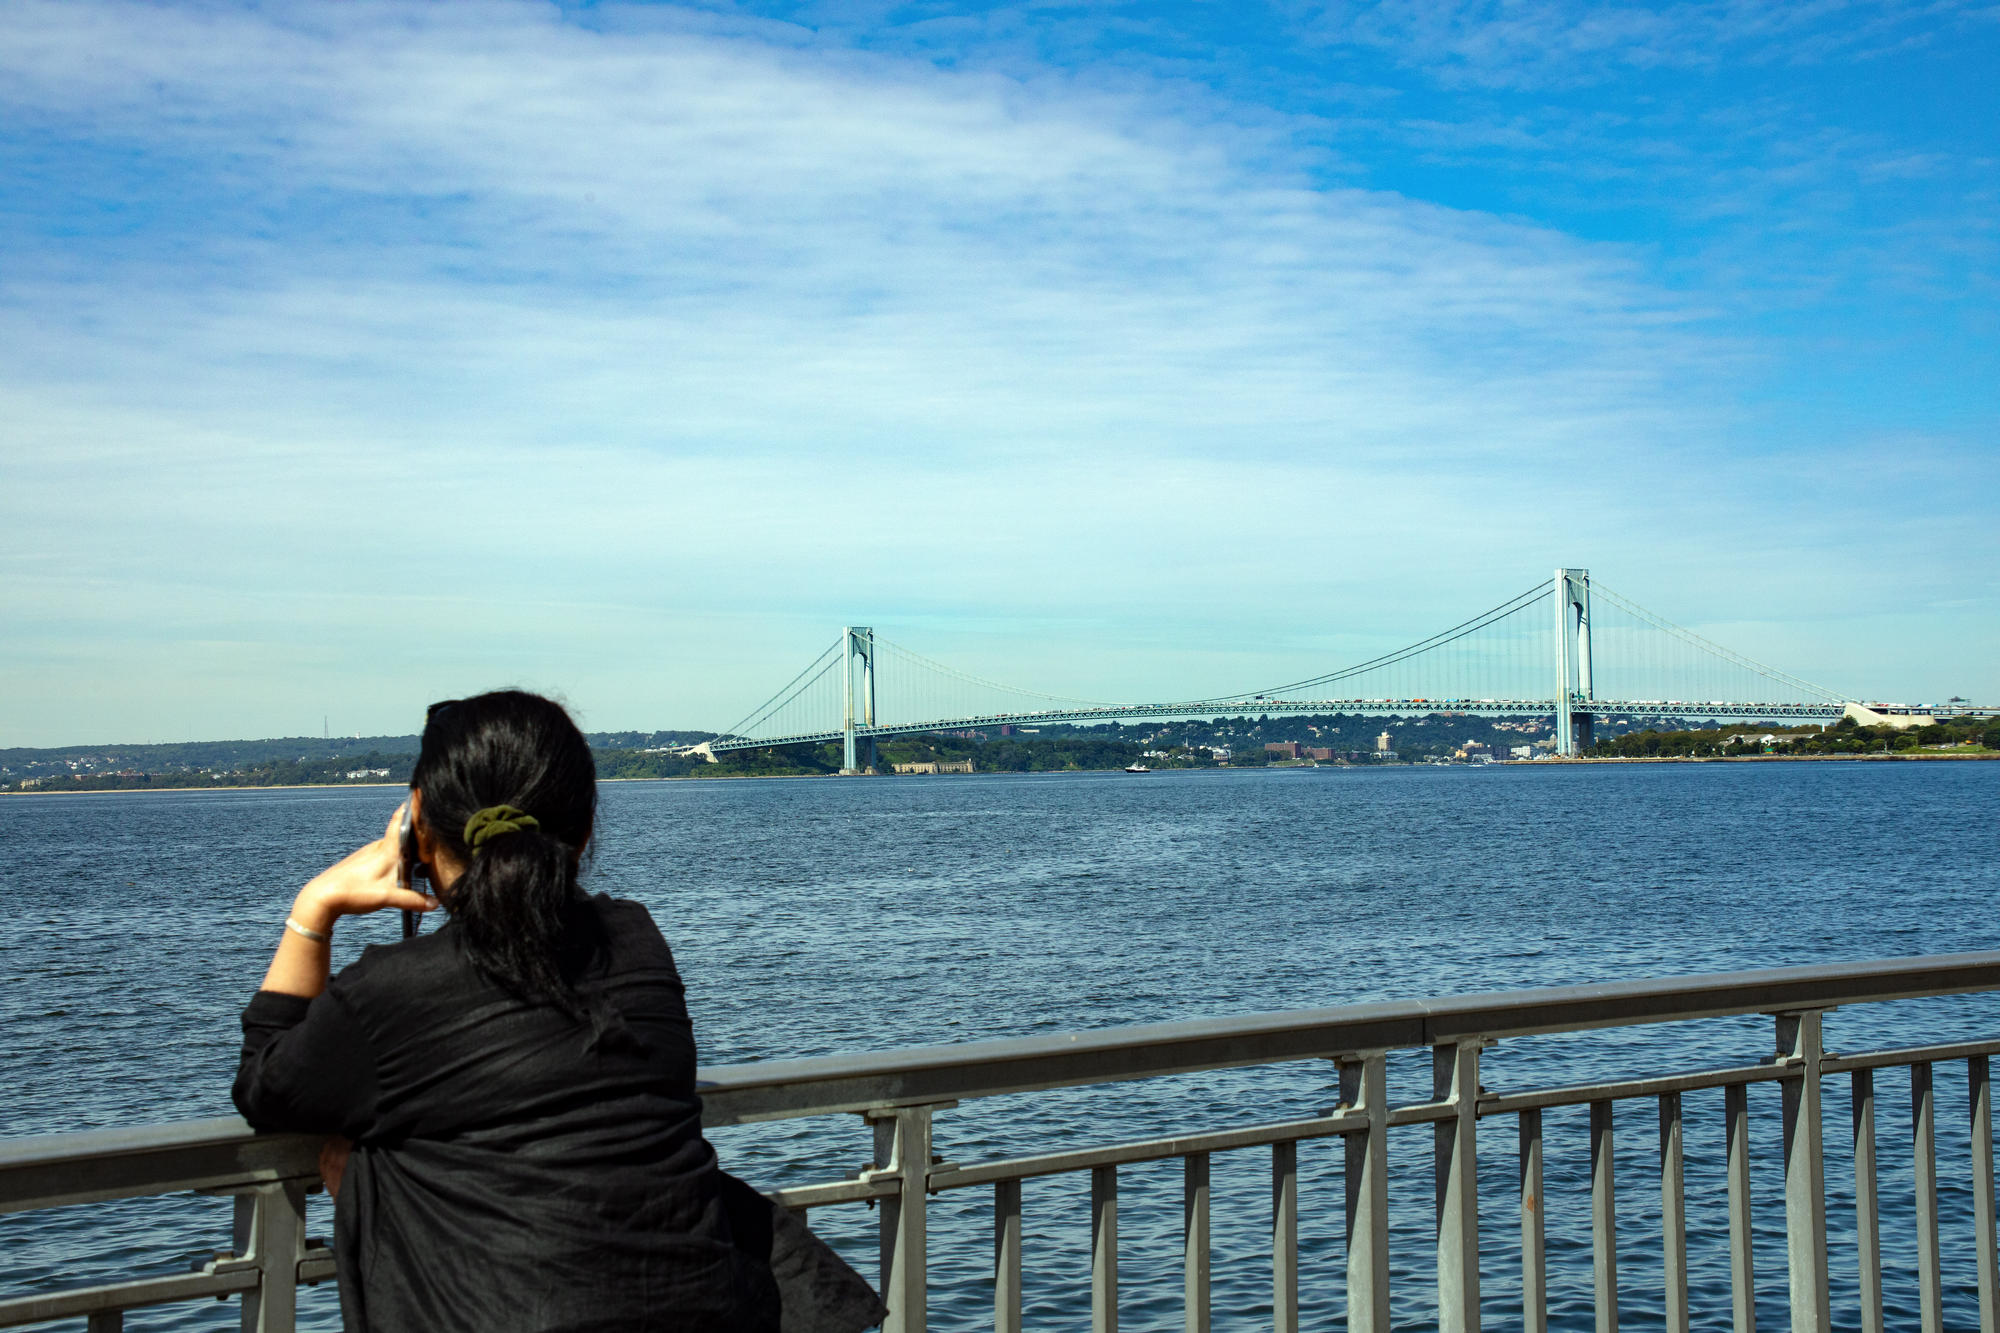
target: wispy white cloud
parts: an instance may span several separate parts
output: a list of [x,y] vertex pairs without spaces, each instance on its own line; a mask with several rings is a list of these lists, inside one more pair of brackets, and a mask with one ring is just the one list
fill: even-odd
[[1991,20],[1989,8],[1975,0],[1805,0],[1771,5],[1757,0],[1701,0],[1668,4],[1590,3],[1586,0],[1384,0],[1372,5],[1315,7],[1305,12],[1303,26],[1322,39],[1368,45],[1437,77],[1477,86],[1523,88],[1569,87],[1610,82],[1634,70],[1718,68],[1733,63],[1796,65],[1839,59],[1864,59],[1925,46]]
[[[724,724],[763,670],[848,617],[903,618],[988,657],[980,669],[1086,693],[1185,688],[1170,657],[1116,651],[1151,636],[1238,632],[1248,647],[1203,669],[1283,676],[1331,630],[1389,636],[1521,583],[1577,550],[1698,570],[1755,515],[1764,472],[1732,470],[1733,395],[1756,351],[1704,324],[1707,303],[1649,277],[1641,254],[1535,224],[1317,180],[1318,149],[1172,81],[1087,79],[1052,67],[956,68],[808,42],[796,29],[688,13],[610,13],[590,27],[532,5],[237,7],[31,4],[12,7],[0,58],[0,141],[28,146],[46,189],[3,192],[9,270],[0,279],[0,479],[11,540],[0,607],[20,629],[0,667],[6,735],[140,734],[208,670],[228,685],[196,690],[209,732],[273,729],[345,688],[386,728],[416,702],[501,674],[562,685],[603,724]],[[1785,524],[1771,539],[1811,545],[1822,564],[1866,563],[1813,525]],[[105,665],[126,650],[144,652],[146,672]]]
[[[173,274],[128,251],[97,285],[65,281],[94,348],[220,367],[246,363],[256,379],[285,364],[337,381],[350,364],[373,386],[416,378],[503,381],[510,420],[529,391],[561,419],[615,380],[628,410],[653,412],[666,437],[697,440],[822,417],[839,433],[941,428],[957,439],[1017,440],[1075,425],[1172,448],[1231,421],[1269,430],[1243,398],[1271,399],[1279,422],[1339,420],[1350,443],[1426,420],[1470,394],[1487,420],[1493,394],[1596,415],[1607,374],[1627,392],[1691,353],[1667,333],[1675,303],[1643,285],[1627,261],[1552,233],[1363,192],[1326,193],[1247,169],[1229,136],[1178,125],[1154,104],[861,60],[806,58],[780,47],[684,34],[619,39],[563,25],[541,10],[483,7],[386,27],[380,11],[307,11],[331,32],[279,28],[261,19],[140,9],[117,43],[57,10],[38,39],[15,46],[17,95],[90,137],[190,155],[188,188],[213,187],[235,234],[193,259],[199,290],[186,305]],[[263,243],[247,213],[320,206],[346,211],[347,226],[292,226]],[[200,386],[212,371],[153,379]],[[1471,338],[1489,355],[1456,356]]]

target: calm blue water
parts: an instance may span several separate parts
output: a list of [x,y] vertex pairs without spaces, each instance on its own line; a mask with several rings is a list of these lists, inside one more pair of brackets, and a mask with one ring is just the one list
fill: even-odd
[[[618,784],[607,787],[592,886],[646,902],[676,947],[707,1064],[1487,989],[2000,947],[1993,909],[2000,763],[1286,771]],[[227,1112],[240,1005],[258,981],[296,885],[384,825],[396,793],[353,789],[9,798],[0,802],[0,1134],[148,1123]],[[1304,1065],[991,1101],[940,1115],[938,1151],[956,1161],[1310,1113],[1331,1104],[1330,1069]],[[0,1293],[183,1268],[188,1256],[227,1243],[226,1203],[173,1198],[0,1218]],[[1507,1044],[1487,1054],[1483,1082],[1492,1090],[1752,1060],[1770,1051],[1768,1022],[1745,1020]],[[1120,1174],[1122,1309],[1127,1328],[1179,1326],[1180,1169],[1169,1162]],[[1268,1324],[1268,1156],[1247,1151],[1215,1159],[1216,1327]],[[1057,1178],[1026,1185],[1027,1317],[1036,1328],[1087,1328],[1087,1179]],[[1657,1119],[1650,1103],[1618,1111],[1622,1314],[1631,1328],[1659,1324]],[[1548,1113],[1548,1215],[1553,1327],[1590,1327],[1585,1117]],[[727,1165],[766,1187],[844,1175],[870,1156],[864,1126],[848,1117],[717,1133]],[[990,1323],[990,1195],[976,1189],[933,1199],[933,1323],[947,1330]],[[1698,1322],[1725,1318],[1720,1093],[1687,1097],[1690,1255]],[[1302,1146],[1302,1290],[1307,1328],[1339,1327],[1343,1316],[1339,1143]],[[1417,1128],[1393,1140],[1397,1327],[1425,1328],[1430,1312],[1429,1135]],[[1906,1082],[1893,1070],[1878,1078],[1890,1325],[1915,1322]],[[1963,1067],[1938,1070],[1948,1321],[1974,1320]],[[1842,1050],[2000,1033],[2000,1004],[1982,997],[1844,1011],[1828,1018],[1828,1046]],[[1519,1312],[1514,1125],[1481,1126],[1488,1327],[1509,1327]],[[1754,1088],[1760,1319],[1786,1324],[1776,1088]],[[1854,1324],[1847,1106],[1836,1080],[1826,1105],[1838,1323]],[[871,1273],[873,1213],[834,1208],[814,1222]],[[132,1329],[233,1328],[233,1309],[209,1302],[132,1316]],[[1428,1092],[1427,1056],[1392,1061],[1392,1094],[1413,1101]],[[340,959],[397,930],[387,917],[343,927]],[[331,1289],[307,1297],[306,1327],[337,1327]]]

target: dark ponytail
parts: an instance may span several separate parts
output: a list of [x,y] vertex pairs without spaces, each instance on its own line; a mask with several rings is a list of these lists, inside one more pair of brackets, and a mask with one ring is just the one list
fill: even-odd
[[[410,785],[421,794],[421,817],[429,839],[467,867],[444,901],[471,961],[500,984],[526,998],[551,1002],[574,1016],[582,1014],[573,982],[594,946],[594,915],[587,910],[577,878],[579,856],[594,824],[596,793],[594,761],[586,741],[560,704],[523,691],[498,691],[432,708]],[[507,805],[530,817],[520,827],[494,826],[467,844],[466,825],[476,813]]]

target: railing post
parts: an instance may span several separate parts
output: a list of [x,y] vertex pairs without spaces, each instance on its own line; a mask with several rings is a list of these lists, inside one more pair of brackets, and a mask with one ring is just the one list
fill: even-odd
[[1666,1333],[1689,1333],[1689,1320],[1682,1100],[1679,1092],[1670,1092],[1659,1097],[1664,1299]]
[[1546,1256],[1543,1188],[1543,1142],[1541,1109],[1529,1109],[1521,1112],[1518,1117],[1520,1202],[1522,1238],[1522,1292],[1524,1333],[1547,1333]]
[[1852,1101],[1853,1155],[1855,1182],[1858,1291],[1860,1303],[1861,1333],[1884,1333],[1875,1122],[1875,1103],[1873,1069],[1862,1068],[1852,1072]]
[[1018,1179],[995,1182],[995,1230],[994,1253],[995,1287],[995,1333],[1022,1333],[1021,1206],[1022,1182]]
[[1209,1333],[1211,1322],[1210,1278],[1211,1247],[1210,1228],[1210,1158],[1208,1152],[1195,1152],[1184,1158],[1184,1287],[1185,1333]]
[[1827,1245],[1821,1102],[1822,1011],[1815,1010],[1776,1015],[1778,1058],[1795,1072],[1781,1080],[1791,1321],[1792,1333],[1828,1333],[1831,1324]]
[[1298,1146],[1296,1141],[1283,1141],[1272,1144],[1272,1199],[1273,1321],[1274,1333],[1297,1333],[1299,1321],[1298,1242]]
[[1989,1056],[1978,1055],[1968,1060],[1970,1112],[1970,1147],[1973,1170],[1973,1194],[1978,1304],[1981,1333],[1995,1333],[2000,1323],[2000,1291],[1996,1290],[1996,1208],[1991,1106],[1990,1067]]
[[1943,1333],[1935,1146],[1935,1120],[1932,1065],[1926,1061],[1911,1065],[1913,1166],[1915,1202],[1920,1326],[1922,1333]]
[[1619,1324],[1616,1219],[1614,1109],[1611,1101],[1594,1101],[1589,1104],[1590,1124],[1591,1196],[1594,1309],[1596,1333],[1616,1333]]
[[1094,1167],[1091,1173],[1091,1222],[1092,1252],[1091,1323],[1092,1333],[1116,1333],[1118,1324],[1117,1183],[1117,1169],[1115,1165]]
[[1754,1272],[1751,1224],[1752,1203],[1750,1190],[1747,1086],[1738,1082],[1725,1086],[1725,1110],[1728,1243],[1730,1258],[1733,1333],[1753,1333],[1756,1327]]
[[[297,1264],[303,1250],[305,1219],[305,1182],[283,1181],[261,1186],[238,1198],[248,1200],[247,1237],[239,1237],[240,1253],[258,1267],[259,1286],[243,1294],[241,1326],[245,1333],[293,1333],[296,1321]],[[239,1203],[239,1222],[244,1207]]]
[[1484,1040],[1473,1038],[1433,1047],[1433,1098],[1451,1103],[1455,1114],[1434,1124],[1434,1147],[1437,1271],[1440,1333],[1476,1333],[1480,1326],[1480,1286],[1478,1236],[1476,1141],[1479,1055]]
[[1345,1135],[1345,1169],[1347,1264],[1347,1328],[1350,1333],[1390,1333],[1389,1296],[1386,1052],[1373,1051],[1339,1059],[1342,1104],[1365,1113],[1367,1128]]
[[932,1106],[925,1105],[882,1109],[865,1113],[874,1126],[876,1161],[900,1183],[897,1195],[881,1199],[880,1247],[882,1295],[889,1313],[882,1327],[885,1333],[925,1333],[927,1326],[927,1184],[932,1155]]

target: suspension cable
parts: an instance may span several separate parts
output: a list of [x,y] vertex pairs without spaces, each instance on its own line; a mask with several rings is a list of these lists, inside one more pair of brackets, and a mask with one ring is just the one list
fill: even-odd
[[1327,674],[1246,693],[1217,696],[1197,702],[1206,703],[1244,701],[1254,695],[1269,695],[1316,687],[1372,670],[1394,665],[1432,649],[1440,647],[1506,619],[1532,605],[1547,594],[1555,580],[1551,578],[1467,621],[1388,654]]
[[748,738],[747,728],[767,720],[770,715],[791,702],[814,682],[808,679],[820,671],[829,658],[843,647],[845,640],[840,638],[832,644],[809,665],[763,704],[746,715],[742,721],[723,733],[724,737],[740,736]]
[[1842,702],[1845,696],[1744,656],[1678,626],[1624,598],[1597,581],[1591,581],[1591,595],[1604,597],[1614,605],[1639,619],[1688,643],[1733,664],[1749,669],[1771,680],[1810,693],[1816,694],[1831,702]]
[[876,643],[913,662],[934,671],[981,687],[1031,699],[1041,699],[1097,707],[1106,706],[1104,701],[1078,698],[1006,685],[979,677],[925,657],[897,644],[877,637]]

